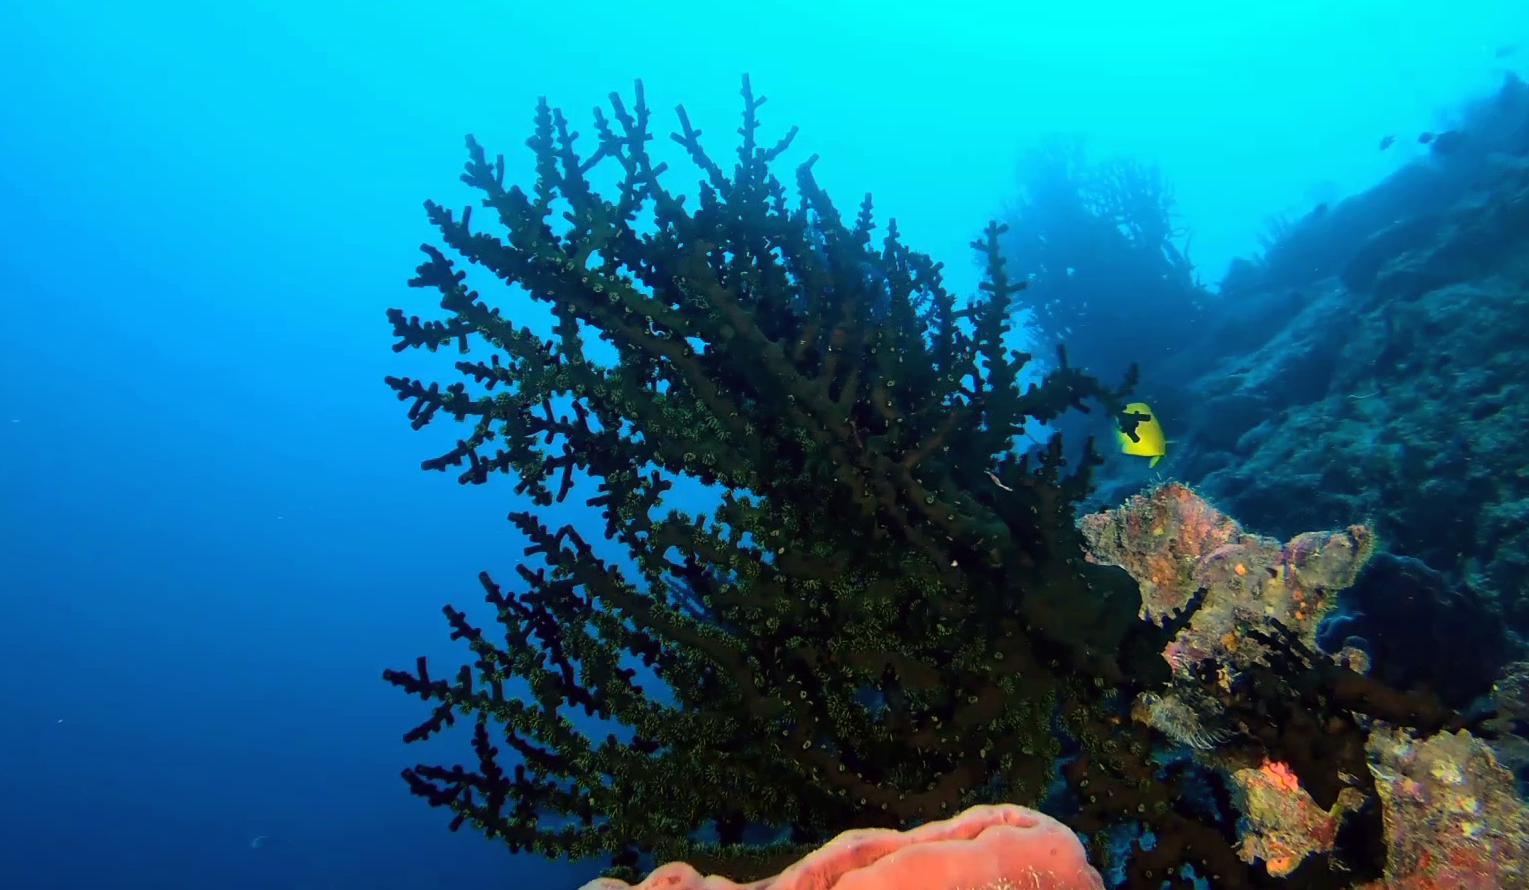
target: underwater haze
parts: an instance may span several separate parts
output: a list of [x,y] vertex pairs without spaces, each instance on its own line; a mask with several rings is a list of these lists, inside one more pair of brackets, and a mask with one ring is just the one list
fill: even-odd
[[[1529,35],[1521,2],[1054,3],[779,2],[774,4],[442,2],[143,2],[11,3],[0,9],[0,645],[6,663],[0,690],[0,887],[11,889],[429,890],[466,887],[575,888],[598,868],[510,854],[410,795],[398,772],[426,758],[401,741],[426,708],[378,678],[423,654],[456,664],[440,605],[478,603],[477,571],[512,580],[524,543],[503,516],[528,504],[505,484],[471,488],[418,465],[452,443],[452,430],[413,433],[384,375],[429,373],[429,357],[394,354],[385,309],[429,310],[429,297],[405,286],[434,232],[420,207],[427,198],[458,208],[474,199],[459,181],[465,133],[506,159],[508,182],[534,182],[533,155],[524,148],[538,96],[563,109],[592,145],[591,109],[642,80],[674,189],[691,192],[696,174],[667,136],[683,103],[713,156],[731,165],[742,75],[764,96],[764,139],[802,128],[782,165],[818,154],[817,179],[845,210],[870,191],[881,219],[894,216],[907,243],[945,262],[947,284],[964,296],[980,281],[969,243],[1014,197],[1020,155],[1049,133],[1080,134],[1098,155],[1125,153],[1156,163],[1173,183],[1196,270],[1213,284],[1236,256],[1254,253],[1267,221],[1361,192],[1429,150],[1411,135],[1444,128],[1458,104],[1496,88]],[[545,310],[508,301],[543,331]],[[586,526],[598,538],[594,514],[558,506]]]

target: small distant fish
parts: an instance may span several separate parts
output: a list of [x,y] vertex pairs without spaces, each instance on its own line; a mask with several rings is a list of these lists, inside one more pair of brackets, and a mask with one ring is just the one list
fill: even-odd
[[1342,195],[1342,187],[1334,180],[1323,180],[1314,183],[1305,189],[1303,195],[1307,204],[1312,206],[1335,203]]
[[1384,151],[1392,145],[1395,141],[1395,136],[1388,134],[1382,138],[1379,144],[1379,150]]
[[1145,419],[1138,422],[1134,429],[1135,441],[1121,429],[1116,429],[1116,436],[1121,452],[1127,455],[1150,458],[1149,468],[1154,467],[1166,453],[1166,444],[1161,426],[1149,406],[1137,401],[1126,406],[1125,413],[1129,415],[1145,415]]
[[1494,52],[1493,57],[1498,60],[1505,59],[1513,55],[1517,52],[1518,48],[1517,44],[1509,44],[1497,48]]
[[1466,139],[1465,134],[1459,130],[1451,130],[1437,134],[1434,138],[1431,151],[1436,155],[1448,155],[1459,149]]
[[1417,142],[1424,145],[1429,144],[1435,137],[1433,133],[1425,131],[1417,137]]

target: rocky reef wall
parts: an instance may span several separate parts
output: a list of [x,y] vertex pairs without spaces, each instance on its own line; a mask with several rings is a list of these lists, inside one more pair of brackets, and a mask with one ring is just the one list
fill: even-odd
[[[1197,348],[1182,350],[1143,386],[1165,389],[1164,408],[1179,425],[1168,433],[1177,442],[1156,472],[1185,482],[1249,526],[1280,537],[1361,519],[1374,529],[1382,555],[1360,577],[1328,637],[1334,646],[1348,637],[1411,659],[1457,650],[1467,654],[1450,678],[1423,664],[1397,662],[1385,667],[1391,678],[1421,682],[1461,703],[1485,691],[1492,675],[1521,650],[1516,638],[1529,632],[1529,85],[1510,77],[1498,92],[1466,108],[1461,128],[1439,136],[1430,155],[1364,193],[1287,225],[1260,258],[1235,261],[1205,316]],[[1130,462],[1114,461],[1101,472],[1100,504],[1113,504],[1148,483],[1150,474]],[[1417,626],[1430,627],[1437,651],[1400,639]]]

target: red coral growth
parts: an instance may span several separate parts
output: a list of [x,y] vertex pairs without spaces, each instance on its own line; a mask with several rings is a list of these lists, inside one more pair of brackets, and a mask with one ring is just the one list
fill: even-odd
[[1294,793],[1300,790],[1299,780],[1287,764],[1281,762],[1265,760],[1259,770],[1273,789],[1289,793]]

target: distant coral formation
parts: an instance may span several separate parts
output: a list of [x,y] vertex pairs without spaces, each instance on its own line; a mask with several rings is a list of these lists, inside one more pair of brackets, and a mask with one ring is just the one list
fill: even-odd
[[1174,190],[1159,167],[1128,157],[1091,161],[1082,139],[1051,136],[1028,150],[1018,164],[1019,194],[1003,215],[1009,230],[1000,241],[1017,274],[1026,276],[1031,286],[1015,300],[1015,311],[1024,311],[1031,335],[1044,346],[1066,341],[1073,364],[1100,375],[1119,373],[1131,361],[1141,361],[1150,379],[1158,362],[1188,340],[1208,294],[1200,287],[1187,254],[1187,234],[1176,219]]

